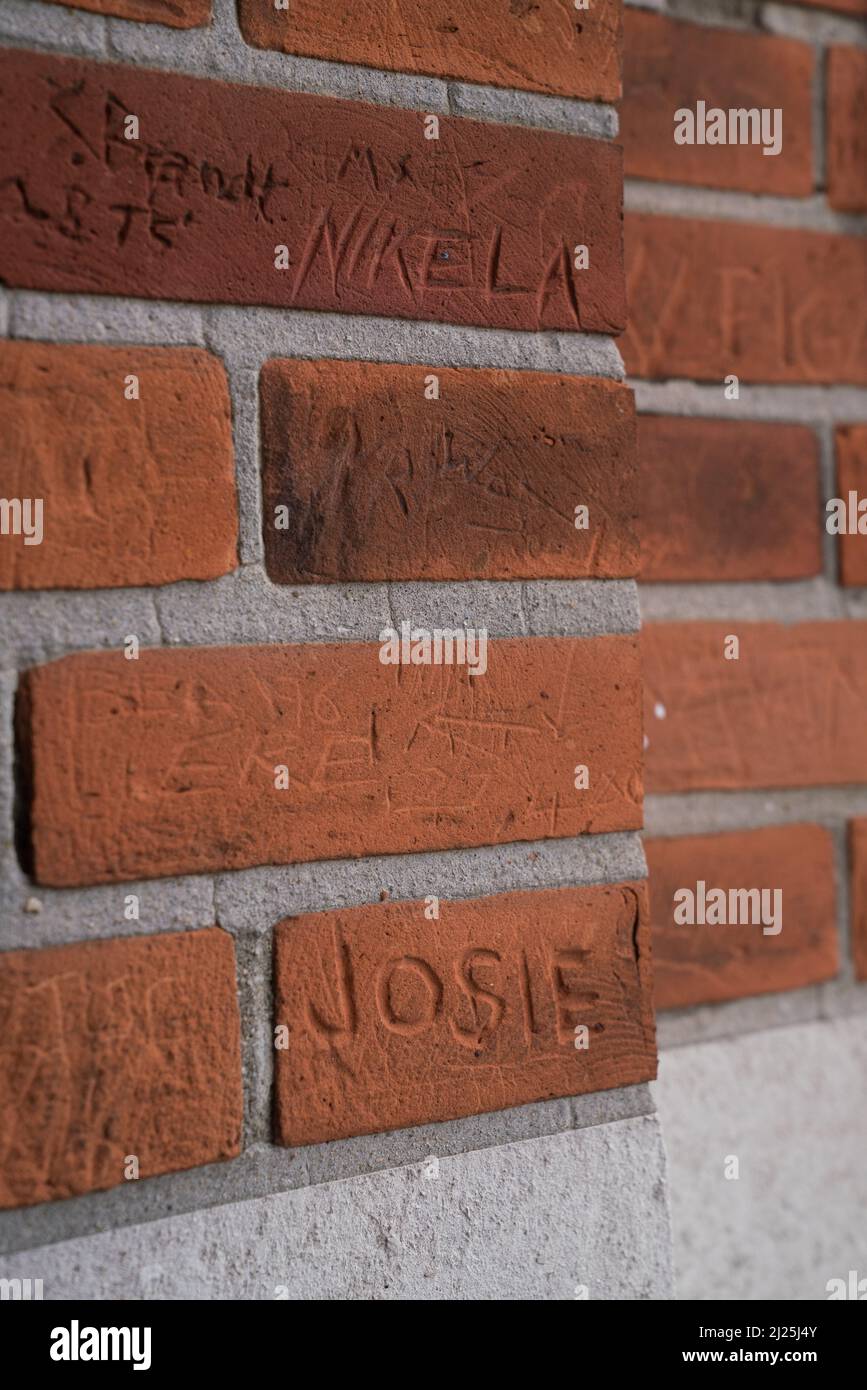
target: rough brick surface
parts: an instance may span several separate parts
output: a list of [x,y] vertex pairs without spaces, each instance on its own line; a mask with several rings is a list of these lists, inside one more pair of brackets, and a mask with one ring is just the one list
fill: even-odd
[[626,237],[629,326],[622,344],[628,370],[635,376],[692,378],[721,382],[728,374],[759,382],[867,383],[867,239],[731,222],[716,222],[633,214],[626,219]]
[[[817,825],[791,825],[732,833],[646,840],[653,936],[653,989],[656,1008],[682,1007],[804,987],[836,976],[839,964],[835,912],[835,877],[833,843],[827,830]],[[700,880],[708,891],[763,889],[781,891],[780,933],[765,935],[756,914],[735,923],[675,923],[675,894],[686,887],[695,894]],[[773,895],[765,900],[773,913]]]
[[[470,674],[466,665],[385,665],[377,643],[143,651],[136,663],[119,653],[75,655],[27,672],[19,700],[19,735],[32,793],[31,818],[36,875],[43,884],[70,885],[348,856],[499,843],[638,827],[641,820],[641,711],[637,640],[613,635],[594,639],[516,639],[489,643],[486,674]],[[589,788],[575,789],[575,767],[589,767]],[[276,767],[288,768],[288,787],[280,788]]]
[[82,943],[54,948],[0,953],[0,1097],[4,1119],[0,1159],[0,1207],[21,1206],[111,1187],[124,1181],[127,1157],[137,1156],[141,1178],[234,1156],[239,1152],[242,1111],[239,1026],[233,942],[228,934],[214,928],[193,932]]
[[643,415],[637,420],[641,477],[641,577],[646,581],[733,581],[794,579],[818,574],[822,569],[820,488],[817,440],[812,430],[803,426]]
[[[266,364],[261,376],[265,547],[269,575],[280,583],[353,581],[621,577],[637,573],[637,474],[632,394],[618,383],[537,373],[342,362],[275,361]],[[439,382],[439,399],[427,399],[425,383],[434,372]],[[587,529],[576,528],[576,505],[588,506]]]
[[[275,1024],[288,1028],[287,1046],[276,1050],[276,1130],[281,1144],[297,1145],[440,1120],[651,1079],[657,1071],[651,1003],[645,884],[523,892],[439,904],[439,921],[425,918],[425,901],[378,905],[285,920],[275,931]],[[576,1047],[576,1026],[585,1025],[587,1047]]]
[[848,15],[861,16],[867,16],[867,0],[791,0],[791,3],[809,7],[834,11]]
[[[811,46],[796,41],[685,22],[626,7],[624,19],[624,96],[621,112],[620,138],[624,147],[626,176],[757,192],[805,196],[812,191],[811,87],[814,62]],[[764,155],[761,143],[675,144],[675,112],[685,107],[695,113],[700,100],[709,109],[782,109],[782,148],[777,155]]]
[[850,900],[851,948],[856,979],[867,982],[867,819],[857,819],[849,822]]
[[[0,343],[0,494],[6,498],[43,500],[42,544],[28,544],[24,534],[0,537],[0,589],[89,588],[163,584],[182,579],[208,579],[230,571],[236,566],[237,518],[229,396],[225,372],[220,361],[202,350],[68,345],[8,341]],[[138,399],[126,399],[129,375],[138,377]]]
[[[702,788],[747,788],[840,785],[867,781],[867,622],[819,622],[790,625],[731,622],[651,624],[642,631],[648,745],[646,753],[647,788],[654,792],[684,791]],[[726,636],[739,636],[739,660],[724,659]]]
[[241,30],[249,43],[286,52],[369,66],[582,98],[614,100],[620,93],[620,0],[594,0],[588,9],[578,12],[570,0],[463,0],[457,7],[446,0],[393,0],[385,6],[373,0],[335,6],[332,0],[317,0],[291,7],[291,12],[275,10],[273,0],[237,0]]
[[[379,314],[519,329],[617,330],[624,324],[620,152],[608,143],[551,132],[440,117],[439,139],[425,139],[425,114],[17,51],[0,55],[0,278],[13,286]],[[126,113],[139,117],[139,139],[124,138]],[[589,247],[589,269],[574,269],[575,247]]]
[[114,16],[133,21],[158,23],[162,25],[183,29],[206,25],[210,22],[212,10],[212,0],[50,0],[50,2],[105,15]]
[[863,49],[832,47],[828,53],[826,86],[827,96],[827,173],[828,198],[832,207],[846,211],[867,211],[867,53]]
[[[849,492],[855,492],[859,501],[867,501],[867,424],[839,427],[835,433],[837,497],[847,503],[847,525],[853,519],[864,520],[863,514],[854,518],[849,517]],[[840,583],[846,586],[867,586],[867,534],[856,532],[837,535]]]

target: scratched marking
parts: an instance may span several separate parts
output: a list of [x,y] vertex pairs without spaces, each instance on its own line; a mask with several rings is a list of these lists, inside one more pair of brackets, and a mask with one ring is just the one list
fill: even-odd
[[[229,1020],[220,1010],[235,992],[230,975],[215,975],[211,943],[194,933],[185,941],[166,936],[154,952],[152,939],[95,945],[88,969],[75,962],[77,946],[7,953],[0,962],[0,1016],[4,1017],[0,1096],[4,1117],[0,1142],[0,1207],[109,1187],[123,1180],[125,1155],[134,1153],[140,1158],[143,1176],[167,1170],[187,1146],[191,1159],[210,1144],[213,1158],[214,1130],[233,1103],[227,1094],[215,1108],[207,1077],[215,1065],[192,979],[206,962],[212,970],[212,1019]],[[187,1123],[195,1129],[205,1105],[211,1110],[210,1137],[185,1141],[179,1134]],[[219,1043],[229,1057],[237,1045],[228,1028]],[[164,1113],[162,1097],[172,1095],[171,1115]],[[106,955],[125,957],[125,965],[107,962]]]
[[[275,1018],[288,1028],[288,1047],[276,1053],[278,1116],[283,1142],[299,1143],[444,1118],[595,1087],[613,1076],[646,1073],[652,1049],[652,1023],[641,953],[646,950],[641,903],[636,888],[623,885],[589,890],[543,890],[463,903],[442,903],[439,922],[425,923],[418,903],[387,904],[289,919],[275,930]],[[575,1027],[587,1026],[591,1046],[580,1054],[575,1047]]]
[[[3,277],[8,283],[129,292],[131,286],[144,295],[230,300],[497,323],[506,326],[604,330],[623,319],[617,172],[611,151],[599,142],[444,119],[440,141],[424,141],[421,114],[370,110],[352,103],[159,75],[69,59],[17,54],[0,57],[0,119],[7,143],[0,160],[0,220],[4,227]],[[569,249],[582,241],[595,247],[593,269],[576,273]],[[23,100],[33,106],[33,91],[45,94],[30,124],[14,120]],[[128,111],[139,115],[141,139],[126,140],[123,122]],[[287,269],[275,270],[275,246],[287,246]],[[540,169],[549,169],[542,189]]]

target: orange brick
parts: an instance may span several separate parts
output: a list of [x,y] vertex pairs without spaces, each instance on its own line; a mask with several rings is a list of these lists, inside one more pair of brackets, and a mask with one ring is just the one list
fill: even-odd
[[424,901],[376,905],[285,920],[275,930],[275,1025],[288,1028],[287,1046],[275,1050],[277,1142],[298,1145],[465,1116],[549,1098],[617,1087],[654,1078],[657,1069],[650,987],[645,884],[617,885],[518,892],[480,899],[440,902],[438,920],[427,920]]
[[627,283],[630,323],[622,344],[628,372],[644,378],[677,377],[719,382],[732,373],[747,381],[774,383],[798,382],[867,384],[867,242],[864,238],[748,224],[630,214],[626,220]]
[[[164,584],[183,579],[209,579],[233,570],[237,562],[237,514],[229,393],[223,363],[206,352],[192,349],[90,346],[0,341],[0,492],[5,498],[42,500],[43,534],[42,544],[28,544],[23,534],[0,536],[0,589],[95,588]],[[137,376],[139,399],[126,399],[128,377]]]
[[[732,621],[652,624],[642,632],[648,746],[646,753],[647,789],[656,793],[712,788],[724,789],[837,785],[867,781],[867,622],[813,622],[790,626]],[[739,637],[739,660],[724,659],[725,639],[732,634]]]
[[[261,376],[265,548],[269,577],[280,583],[353,581],[621,577],[635,575],[638,563],[635,426],[631,391],[614,382],[529,372],[433,368],[360,362],[276,360],[266,363]],[[439,381],[439,399],[427,399],[425,383],[433,371]],[[575,508],[588,506],[588,527],[576,529]],[[277,529],[278,508],[285,508],[289,524]]]
[[[626,176],[757,192],[807,196],[813,189],[811,96],[814,62],[811,46],[792,40],[684,22],[626,7],[624,19],[624,98],[621,109],[620,139],[624,147]],[[676,144],[674,114],[684,108],[696,113],[699,100],[706,108],[782,110],[782,147],[776,155],[765,155],[761,144]]]
[[820,573],[822,565],[818,447],[814,432],[805,426],[685,417],[639,416],[638,430],[641,477],[641,576],[644,581],[731,581],[795,579]]
[[[486,673],[470,675],[467,665],[385,665],[378,644],[352,644],[147,650],[133,663],[119,653],[78,654],[26,672],[18,706],[23,765],[32,790],[30,813],[36,876],[41,883],[68,885],[363,855],[501,843],[638,827],[641,820],[641,713],[637,639],[610,635],[592,639],[512,639],[488,644]],[[575,789],[577,765],[589,767],[589,788]]]
[[827,62],[827,170],[828,198],[831,206],[839,210],[859,212],[867,210],[867,52],[855,48],[831,47]]
[[580,13],[560,0],[462,0],[457,8],[447,0],[390,0],[386,7],[374,0],[357,0],[336,7],[331,0],[309,0],[288,12],[275,10],[272,0],[238,0],[239,21],[246,41],[259,47],[376,68],[446,77],[508,88],[611,101],[620,94],[620,0],[596,0]]
[[239,1015],[236,994],[234,945],[229,934],[215,928],[192,932],[86,942],[49,949],[0,952],[0,1104],[5,1118],[0,1158],[0,1207],[16,1207],[113,1187],[130,1177],[129,1158],[135,1156],[141,1178],[200,1165],[239,1154],[242,1116]]
[[211,0],[50,0],[50,3],[58,3],[66,6],[133,21],[152,22],[171,27],[185,29],[209,24],[212,12]]
[[[650,899],[653,934],[654,998],[658,1009],[684,1007],[800,988],[835,977],[839,967],[836,921],[834,854],[830,833],[817,825],[789,825],[763,829],[676,838],[648,838],[645,843],[650,880]],[[780,932],[765,934],[752,909],[740,908],[738,917],[749,911],[749,920],[732,923],[679,923],[674,920],[675,894],[685,888],[697,895],[699,881],[705,885],[705,892],[759,889],[780,892],[781,898],[768,897],[765,923],[772,926],[774,903],[779,903]]]

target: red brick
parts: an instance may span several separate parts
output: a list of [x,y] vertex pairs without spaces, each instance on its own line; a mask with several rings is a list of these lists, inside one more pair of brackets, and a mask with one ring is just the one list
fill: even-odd
[[867,211],[867,52],[855,48],[833,47],[829,50],[826,85],[827,97],[827,170],[828,198],[832,207],[845,211]]
[[133,21],[152,22],[171,27],[185,29],[209,24],[211,19],[211,0],[51,0],[49,2]]
[[375,0],[358,0],[350,5],[335,6],[332,0],[310,0],[288,12],[275,10],[273,0],[238,0],[239,19],[245,39],[256,46],[341,62],[581,98],[613,100],[620,94],[620,5],[618,0],[594,0],[590,8],[578,14],[571,0],[464,0],[457,7],[448,0],[391,0],[387,7]]
[[867,0],[789,0],[793,4],[833,11],[850,15],[861,16],[867,16]]
[[855,976],[860,981],[867,981],[867,819],[856,819],[849,823],[850,910],[851,930],[851,946]]
[[[757,192],[806,196],[813,190],[811,95],[814,61],[811,46],[793,40],[686,23],[627,7],[624,20],[624,98],[621,110],[620,138],[624,148],[626,176]],[[695,113],[699,99],[709,109],[782,109],[782,147],[778,155],[764,155],[762,144],[676,145],[674,113],[685,107]]]
[[[40,545],[26,544],[23,534],[0,538],[0,589],[93,588],[163,584],[182,579],[209,579],[233,570],[236,564],[237,518],[229,393],[223,364],[203,350],[65,345],[9,341],[0,343],[0,491],[5,498],[42,499],[44,539]],[[138,376],[139,399],[127,400],[125,394],[127,375]]]
[[[853,490],[861,501],[867,500],[867,424],[838,427],[835,434],[838,497],[848,504],[848,493]],[[839,535],[836,542],[838,549],[840,583],[845,586],[867,586],[867,535],[856,533]]]
[[[791,825],[731,833],[646,840],[653,935],[654,997],[657,1009],[677,1008],[805,987],[834,977],[839,969],[833,845],[828,831],[816,825]],[[765,935],[761,924],[679,924],[674,921],[675,893],[685,888],[695,893],[700,880],[708,891],[756,888],[781,891],[780,933]]]
[[811,429],[802,426],[686,417],[639,416],[638,426],[642,489],[641,514],[641,576],[644,581],[732,581],[794,579],[818,574],[822,569],[820,484],[817,440]]
[[[540,373],[376,364],[360,362],[275,360],[265,364],[261,378],[265,548],[269,575],[280,584],[348,581],[624,577],[637,573],[637,473],[632,393],[618,383]],[[439,399],[426,399],[424,385],[431,372],[439,378]],[[575,507],[589,506],[589,529],[575,529]],[[288,507],[288,527],[276,529],[277,507]]]
[[233,943],[228,934],[214,928],[194,932],[87,942],[53,948],[0,953],[0,1101],[5,1120],[0,1158],[0,1207],[16,1207],[113,1187],[124,1181],[126,1159],[137,1156],[141,1178],[228,1158],[239,1154],[242,1116],[239,1024]]
[[[710,788],[724,789],[837,785],[867,781],[867,622],[818,622],[792,625],[734,622],[652,624],[642,633],[648,745],[646,755],[647,788],[655,793]],[[724,642],[727,635],[739,636],[739,660],[724,659]]]
[[[424,138],[424,114],[15,50],[0,56],[0,277],[9,286],[388,315],[506,328],[617,331],[624,323],[620,152],[607,142],[538,130],[440,117],[440,139]],[[139,117],[140,140],[128,142],[123,134],[125,113]],[[589,247],[589,269],[573,269],[573,250],[581,244]],[[275,269],[275,247],[288,247],[288,269]]]
[[626,219],[627,278],[630,320],[622,347],[629,372],[636,376],[693,378],[720,382],[731,373],[744,380],[774,383],[799,382],[867,384],[867,241],[863,238],[730,222],[716,222],[633,214]]
[[[288,1028],[287,1046],[276,1050],[276,1127],[278,1143],[299,1145],[442,1120],[653,1079],[656,1065],[644,883],[518,892],[480,899],[440,902],[438,922],[425,918],[425,901],[377,905],[287,919],[275,931],[275,1024]],[[577,1047],[579,1025],[587,1027],[586,1047]]]
[[[634,828],[641,823],[641,713],[637,639],[610,635],[592,639],[514,639],[488,643],[486,674],[469,675],[467,666],[383,665],[379,643],[149,650],[132,662],[119,653],[78,654],[25,673],[18,710],[24,769],[32,785],[31,823],[37,879],[44,884],[69,885],[352,856],[489,844]],[[575,790],[575,767],[589,767],[589,788]],[[275,767],[289,767],[289,789],[275,787]]]

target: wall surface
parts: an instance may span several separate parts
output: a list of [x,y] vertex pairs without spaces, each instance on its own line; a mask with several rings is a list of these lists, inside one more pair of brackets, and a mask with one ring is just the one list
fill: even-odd
[[[20,1116],[0,1155],[4,1278],[38,1266],[47,1297],[670,1298],[672,1287],[664,1149],[647,1083],[656,1072],[641,826],[641,701],[636,580],[638,491],[632,400],[614,337],[626,323],[615,99],[619,95],[620,5],[606,0],[581,17],[562,7],[468,6],[463,31],[434,7],[406,4],[407,44],[396,42],[371,6],[341,35],[327,5],[298,23],[266,3],[8,0],[0,16],[3,80],[0,396],[4,495],[45,499],[43,543],[2,536],[2,888],[3,1105]],[[488,669],[381,663],[383,631],[486,630]],[[272,965],[275,926],[285,962]]]
[[[866,1268],[864,1203],[867,844],[867,535],[830,533],[826,503],[858,493],[867,467],[867,9],[866,0],[683,0],[511,3],[398,0],[399,24],[379,5],[278,7],[266,0],[6,0],[0,18],[0,936],[0,1105],[18,1117],[0,1147],[0,1276],[44,1279],[46,1298],[827,1298],[829,1281]],[[779,919],[682,922],[672,909],[698,887],[782,895]],[[751,139],[675,141],[673,121],[701,109],[765,112]],[[435,665],[433,633],[490,643]],[[25,537],[36,498],[45,504],[39,544]]]
[[[643,498],[642,607],[646,710],[646,842],[651,888],[661,1073],[655,1091],[670,1163],[676,1282],[680,1299],[827,1299],[826,1281],[865,1268],[867,1242],[861,1160],[867,1135],[864,1065],[863,861],[858,851],[867,795],[862,737],[865,729],[863,535],[829,535],[826,502],[858,488],[861,431],[867,415],[867,182],[865,127],[867,10],[859,0],[803,5],[665,0],[656,6],[627,6],[621,135],[625,151],[630,327],[622,343],[638,406]],[[759,144],[675,145],[673,113],[700,100],[710,108],[776,108],[782,112],[782,149],[767,157]],[[754,923],[677,924],[674,895],[699,883],[726,890],[762,887],[782,893],[782,930],[773,935]]]

